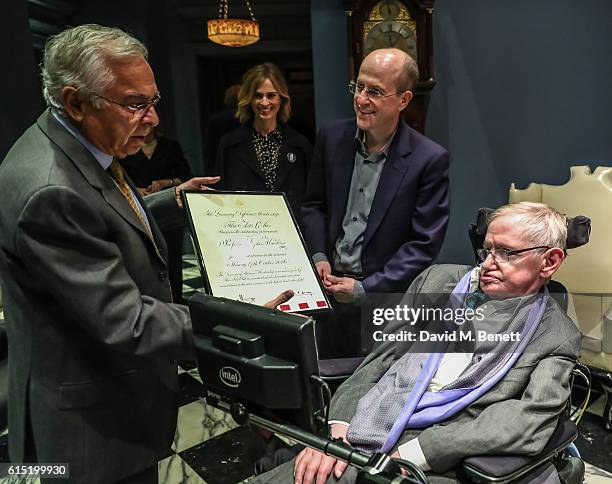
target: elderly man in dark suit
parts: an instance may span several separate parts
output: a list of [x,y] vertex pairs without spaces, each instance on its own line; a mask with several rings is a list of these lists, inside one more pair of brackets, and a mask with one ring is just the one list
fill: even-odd
[[431,264],[441,248],[449,217],[448,154],[446,150],[408,126],[400,116],[412,98],[412,90],[418,78],[418,66],[409,55],[397,49],[380,49],[369,54],[362,63],[356,82],[350,83],[349,88],[354,95],[354,110],[357,118],[330,122],[322,126],[318,134],[302,212],[305,239],[324,285],[339,303],[335,305],[337,317],[327,319],[319,324],[321,357],[354,356],[360,352],[359,302],[364,293],[403,293],[415,277]]
[[44,97],[49,107],[17,141],[0,166],[0,270],[9,340],[9,450],[13,462],[69,463],[70,483],[157,482],[157,461],[168,454],[176,426],[177,359],[193,359],[192,331],[187,307],[171,303],[166,247],[159,226],[181,225],[184,217],[176,199],[181,189],[194,189],[216,182],[219,178],[196,178],[143,200],[116,160],[139,150],[158,119],[155,107],[160,98],[144,45],[121,30],[94,25],[82,25],[62,32],[47,42],[42,70]]
[[[581,336],[576,326],[548,293],[545,286],[564,260],[567,234],[565,218],[547,205],[525,202],[501,207],[492,214],[483,249],[478,252],[483,263],[478,267],[441,265],[431,267],[416,278],[402,302],[411,308],[436,307],[450,295],[456,308],[477,310],[470,331],[476,340],[465,343],[450,342],[442,348],[433,346],[419,330],[414,331],[419,337],[411,343],[392,340],[412,327],[404,318],[390,322],[384,333],[383,341],[364,361],[354,374],[340,386],[332,400],[330,414],[332,435],[367,453],[380,451],[411,461],[429,474],[431,482],[451,482],[455,480],[454,468],[467,456],[493,454],[538,455],[552,435],[570,392],[569,377],[580,350]],[[312,449],[305,449],[295,460],[259,477],[257,482],[336,483],[354,482],[357,469]],[[558,482],[557,472],[550,466],[530,477],[536,482]],[[430,321],[424,334],[444,334]],[[454,319],[460,332],[464,322]],[[514,338],[498,337],[511,334],[520,335]]]

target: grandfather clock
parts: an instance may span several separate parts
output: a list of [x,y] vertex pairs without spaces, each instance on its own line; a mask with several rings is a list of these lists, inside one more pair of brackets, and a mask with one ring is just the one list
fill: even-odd
[[356,79],[362,60],[367,54],[378,48],[395,47],[408,53],[416,60],[419,68],[419,79],[414,89],[414,98],[403,112],[404,120],[414,128],[422,132],[424,131],[427,102],[429,93],[436,83],[434,76],[432,21],[434,0],[345,0],[344,5],[348,16],[349,72],[350,79]]

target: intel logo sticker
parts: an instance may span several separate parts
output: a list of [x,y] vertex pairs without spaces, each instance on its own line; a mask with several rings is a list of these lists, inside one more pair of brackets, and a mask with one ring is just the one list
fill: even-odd
[[240,385],[241,381],[241,374],[236,369],[232,367],[227,366],[220,369],[219,374],[220,379],[222,383],[229,387],[236,388]]

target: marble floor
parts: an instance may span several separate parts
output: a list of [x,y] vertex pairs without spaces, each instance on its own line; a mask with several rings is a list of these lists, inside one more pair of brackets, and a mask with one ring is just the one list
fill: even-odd
[[[253,428],[239,427],[229,415],[205,403],[203,389],[197,370],[185,362],[179,371],[180,393],[179,411],[176,434],[171,455],[159,462],[159,484],[237,484],[252,475],[254,462],[266,453],[269,443]],[[612,484],[612,434],[603,429],[600,417],[603,411],[601,392],[594,388],[590,404],[579,426],[579,435],[576,444],[584,460],[588,463],[585,482],[589,484]],[[193,259],[187,256],[184,262],[184,295],[188,297],[202,287],[199,271]],[[8,462],[7,437],[6,433],[0,437],[0,462]],[[0,478],[0,483],[37,482],[4,478]],[[579,401],[583,390],[577,388],[575,401]]]

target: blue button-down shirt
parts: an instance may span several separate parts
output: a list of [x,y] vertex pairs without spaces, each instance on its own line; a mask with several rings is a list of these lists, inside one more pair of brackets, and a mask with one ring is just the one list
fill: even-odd
[[336,272],[360,275],[362,271],[361,258],[363,242],[369,214],[388,152],[388,144],[378,153],[368,154],[364,141],[364,132],[358,129],[354,138],[357,145],[354,162],[354,166],[345,213],[342,225],[342,231],[335,243],[335,252],[333,256],[334,268]]

